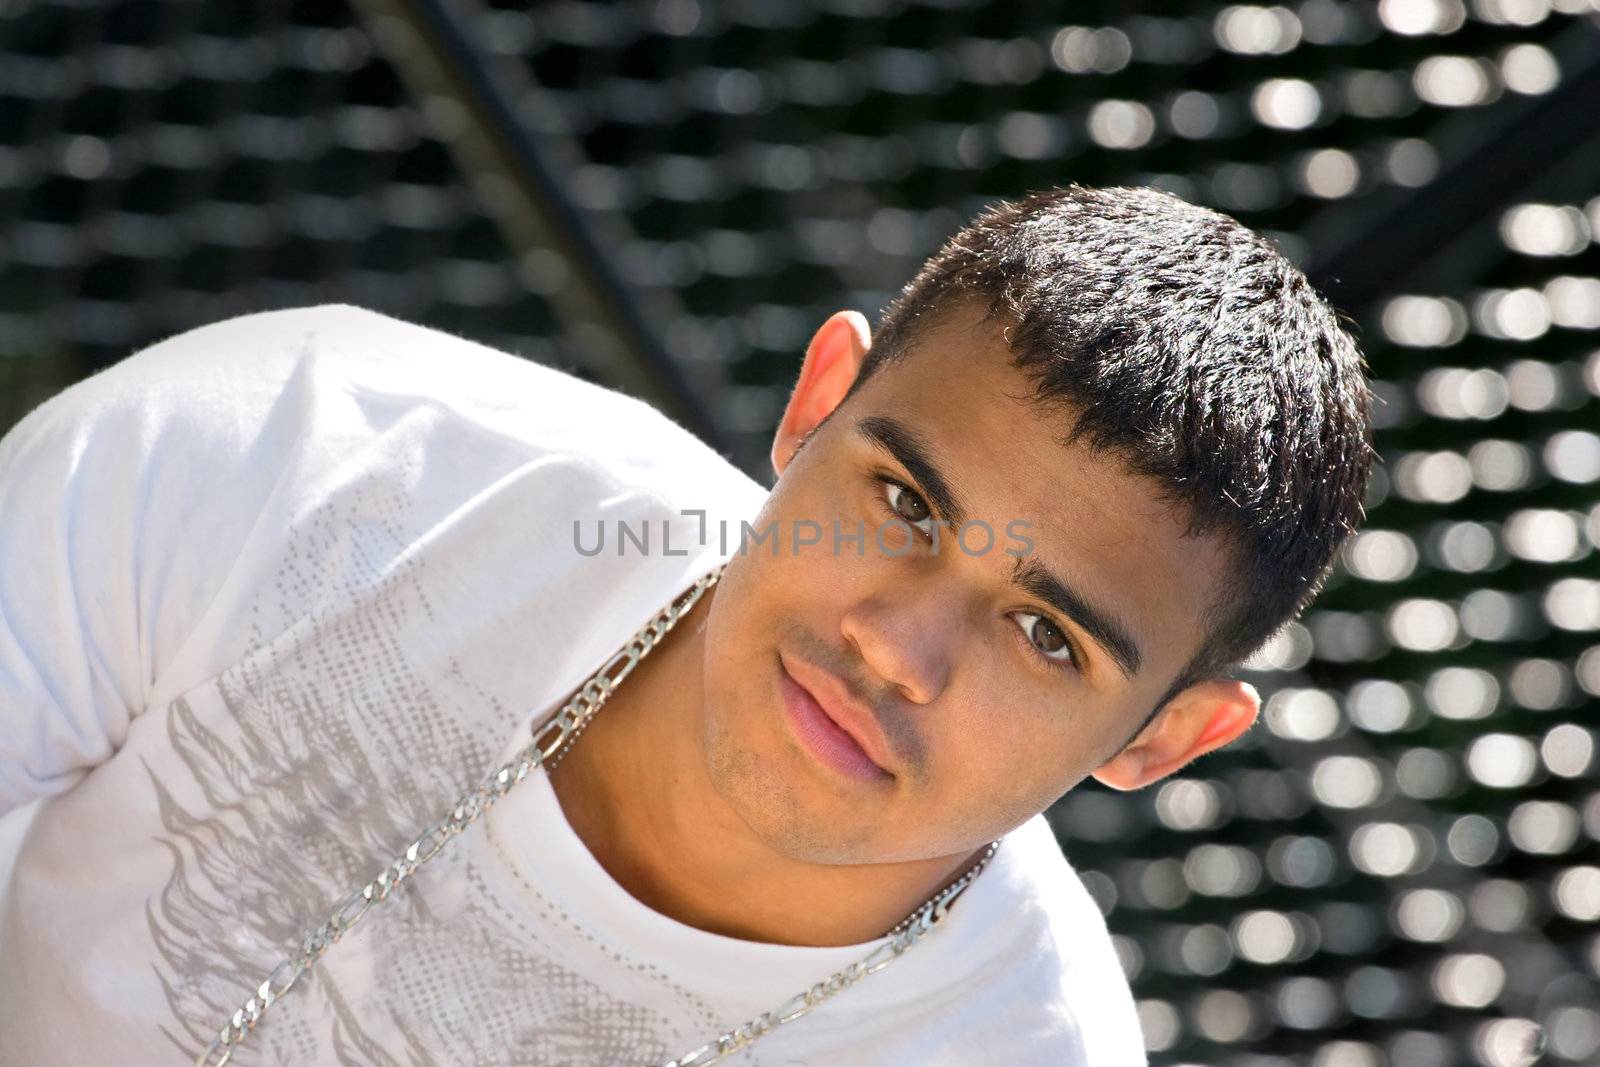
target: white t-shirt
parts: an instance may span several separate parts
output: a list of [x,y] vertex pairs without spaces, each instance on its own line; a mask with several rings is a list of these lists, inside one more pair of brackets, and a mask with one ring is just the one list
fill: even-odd
[[[739,520],[754,518],[767,491],[650,405],[505,353],[353,307],[329,306],[243,316],[189,332],[142,351],[43,404],[0,442],[0,813],[44,797],[16,855],[0,926],[0,1065],[190,1063],[310,927],[531,738],[530,730],[660,608],[737,549]],[[694,929],[644,907],[611,879],[571,829],[543,773],[536,771],[366,916],[270,1009],[229,1062],[236,1065],[634,1065],[668,1060],[785,1001],[878,945],[813,948],[748,942]],[[1040,815],[1012,834],[944,923],[904,956],[732,1058],[739,1065],[1142,1065],[1145,1061],[1131,998],[1102,919]],[[587,531],[649,525],[652,550],[576,551],[573,519]],[[734,531],[725,548],[683,509],[703,509]]]

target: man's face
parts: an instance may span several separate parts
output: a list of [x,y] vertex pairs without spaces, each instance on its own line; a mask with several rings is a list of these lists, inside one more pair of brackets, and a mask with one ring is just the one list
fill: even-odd
[[[752,528],[776,534],[734,556],[716,590],[706,632],[704,723],[707,766],[717,790],[771,848],[813,863],[903,862],[968,852],[1020,825],[1113,756],[1199,646],[1199,620],[1225,570],[1224,550],[1211,537],[1185,537],[1184,517],[1158,498],[1156,486],[1081,443],[1062,445],[1070,414],[1044,412],[1028,399],[1029,381],[1011,366],[1000,328],[962,310],[925,329],[906,358],[884,367],[815,431],[789,462]],[[828,758],[789,679],[826,692],[831,674],[875,729],[879,771]],[[968,525],[963,539],[940,503],[955,503]],[[919,445],[923,463],[905,461],[904,440]],[[843,535],[865,531],[864,545],[833,537],[835,523]]]

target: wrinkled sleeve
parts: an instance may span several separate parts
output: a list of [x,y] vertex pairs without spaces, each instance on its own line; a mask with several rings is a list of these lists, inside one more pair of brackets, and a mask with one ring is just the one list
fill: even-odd
[[283,472],[284,435],[302,420],[284,417],[284,405],[305,402],[284,385],[308,341],[321,328],[365,313],[352,308],[329,307],[243,316],[189,331],[147,348],[50,398],[0,438],[0,813],[67,790],[119,748],[162,672],[177,661]]

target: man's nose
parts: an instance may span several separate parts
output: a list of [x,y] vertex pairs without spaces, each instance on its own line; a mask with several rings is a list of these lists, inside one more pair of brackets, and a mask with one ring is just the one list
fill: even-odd
[[855,646],[870,673],[870,681],[897,686],[906,700],[919,705],[931,703],[948,684],[954,644],[959,638],[959,627],[951,617],[947,599],[942,603],[932,590],[914,590],[904,584],[897,589],[882,591],[862,600],[846,613],[841,623],[842,635]]

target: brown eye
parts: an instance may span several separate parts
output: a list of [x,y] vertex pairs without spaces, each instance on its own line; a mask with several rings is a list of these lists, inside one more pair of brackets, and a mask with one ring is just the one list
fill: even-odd
[[1032,627],[1032,635],[1036,643],[1046,652],[1054,652],[1066,647],[1065,636],[1047,619],[1040,617]]
[[887,490],[887,502],[891,512],[926,537],[931,538],[934,534],[920,525],[931,521],[931,509],[916,493],[895,482],[880,478],[882,484]]
[[925,520],[931,516],[931,512],[927,505],[914,492],[889,482],[891,492],[899,495],[891,497],[891,504],[897,515],[914,524]]
[[1076,651],[1060,627],[1043,615],[1027,612],[1016,612],[1013,616],[1021,622],[1021,630],[1027,635],[1030,646],[1055,665],[1066,668],[1080,668]]

